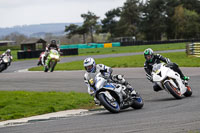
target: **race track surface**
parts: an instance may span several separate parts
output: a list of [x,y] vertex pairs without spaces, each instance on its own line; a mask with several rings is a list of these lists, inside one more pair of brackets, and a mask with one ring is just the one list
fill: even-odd
[[[175,100],[171,95],[164,91],[154,92],[152,88],[152,84],[145,78],[145,74],[143,68],[125,68],[123,69],[114,69],[114,74],[124,74],[126,78],[135,88],[139,92],[143,98],[145,103],[144,108],[140,110],[135,110],[130,108],[117,114],[112,114],[105,110],[101,111],[90,111],[85,114],[58,119],[45,121],[37,121],[23,125],[0,128],[0,133],[95,133],[103,133],[101,132],[110,133],[110,132],[117,133],[131,133],[135,132],[140,133],[194,133],[200,133],[200,90],[199,86],[200,80],[200,68],[181,68],[185,74],[191,77],[190,84],[193,90],[193,94],[192,97]],[[84,71],[67,71],[65,72],[55,72],[51,73],[35,72],[7,73],[3,73],[0,75],[1,81],[0,89],[17,90],[49,91],[53,90],[58,91],[72,91],[87,92],[86,86],[83,82],[83,77]]]
[[[146,79],[144,69],[142,68],[121,68],[123,69],[115,68],[114,70],[114,74],[123,74],[136,90],[140,93],[144,100],[144,108],[140,110],[128,109],[124,110],[117,114],[112,114],[105,110],[89,111],[83,114],[62,118],[55,119],[44,121],[35,121],[22,125],[16,125],[0,128],[0,133],[200,133],[200,85],[199,87],[200,79],[200,68],[196,67],[197,68],[181,68],[184,74],[185,74],[191,78],[189,83],[193,91],[192,97],[186,98],[179,100],[174,99],[171,95],[164,91],[156,92],[153,91],[152,84]],[[87,88],[83,81],[84,71],[69,71],[48,73],[40,72],[16,72],[16,71],[33,67],[37,62],[35,59],[30,61],[14,62],[10,68],[4,72],[0,74],[0,90],[8,90],[45,91],[62,91],[66,92],[71,91],[83,92],[87,93]],[[79,57],[68,57],[63,59],[63,63],[74,60],[82,60],[87,56],[81,56]],[[109,55],[104,56],[99,55],[94,58],[102,58]],[[143,53],[135,53],[139,55]]]

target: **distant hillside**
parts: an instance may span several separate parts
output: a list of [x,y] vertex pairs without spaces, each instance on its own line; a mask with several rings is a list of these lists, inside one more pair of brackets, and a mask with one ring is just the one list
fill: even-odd
[[[54,35],[64,35],[65,26],[67,26],[71,24],[72,23],[50,23],[48,24],[39,24],[31,25],[17,26],[9,28],[0,28],[0,37],[8,35],[15,32],[26,35],[26,36],[37,37],[42,37],[47,33],[52,33]],[[73,24],[81,25],[81,23],[75,23]]]

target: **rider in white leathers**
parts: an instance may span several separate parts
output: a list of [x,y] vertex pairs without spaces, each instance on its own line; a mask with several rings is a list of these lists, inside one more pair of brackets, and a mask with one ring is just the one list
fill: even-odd
[[[133,92],[134,95],[135,93],[136,92],[132,90],[134,90],[128,82],[124,79],[123,75],[111,75],[113,71],[112,68],[107,66],[103,64],[96,64],[94,59],[90,57],[85,59],[83,64],[85,68],[86,72],[84,75],[84,81],[86,84],[88,88],[88,93],[93,96],[94,92],[94,88],[88,83],[89,77],[89,73],[98,73],[100,72],[105,78],[124,85]],[[99,102],[95,97],[94,99],[96,104],[99,104]]]
[[[4,56],[9,56],[12,62],[13,58],[11,54],[11,50],[9,49],[8,49],[1,55],[0,56],[0,62]],[[10,66],[11,62],[10,63],[9,61],[8,66]]]

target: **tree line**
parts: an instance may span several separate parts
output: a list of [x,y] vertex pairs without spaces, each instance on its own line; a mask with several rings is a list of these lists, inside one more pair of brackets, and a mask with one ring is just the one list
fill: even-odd
[[122,7],[120,7],[107,11],[105,14],[106,17],[99,21],[100,17],[89,11],[85,14],[80,14],[83,19],[83,24],[80,26],[73,24],[69,24],[71,25],[65,27],[65,32],[67,33],[67,37],[70,38],[76,35],[81,35],[83,39],[84,44],[87,40],[87,36],[90,36],[91,42],[95,42],[94,37],[95,34],[104,33],[110,35],[110,39],[120,37],[136,37],[137,40],[154,40],[183,39],[200,38],[200,0],[126,0]]

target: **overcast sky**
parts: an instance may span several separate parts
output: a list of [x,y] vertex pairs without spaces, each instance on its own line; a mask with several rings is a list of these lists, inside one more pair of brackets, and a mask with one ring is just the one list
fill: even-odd
[[0,27],[10,27],[18,25],[43,24],[41,23],[64,23],[83,22],[83,20],[80,16],[81,14],[86,13],[90,11],[94,13],[102,19],[105,17],[105,13],[109,10],[119,7],[123,7],[123,3],[127,0],[0,0]]

